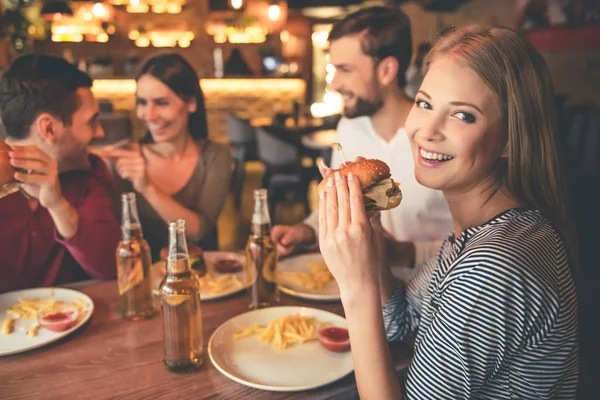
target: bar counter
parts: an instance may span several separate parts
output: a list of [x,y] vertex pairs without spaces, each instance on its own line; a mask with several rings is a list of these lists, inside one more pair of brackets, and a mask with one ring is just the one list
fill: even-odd
[[[200,79],[200,85],[204,93],[209,127],[209,137],[217,142],[228,143],[225,119],[227,114],[233,114],[240,118],[247,119],[259,117],[271,117],[278,112],[292,113],[294,102],[304,105],[306,95],[306,82],[298,78],[225,78],[221,79]],[[143,123],[135,117],[135,101],[136,83],[134,79],[116,79],[95,79],[92,89],[97,99],[111,102],[115,110],[127,110],[130,114],[134,135],[139,137],[145,129]]]

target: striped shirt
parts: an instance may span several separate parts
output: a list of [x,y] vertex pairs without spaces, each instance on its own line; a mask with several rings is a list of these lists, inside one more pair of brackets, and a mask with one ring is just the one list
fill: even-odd
[[451,237],[444,242],[437,256],[421,268],[408,284],[399,288],[382,310],[389,341],[400,340],[416,334],[414,356],[405,379],[405,399],[575,399],[578,379],[577,307],[574,284],[562,241],[549,222],[537,210],[509,209],[483,225],[468,229],[457,238]]

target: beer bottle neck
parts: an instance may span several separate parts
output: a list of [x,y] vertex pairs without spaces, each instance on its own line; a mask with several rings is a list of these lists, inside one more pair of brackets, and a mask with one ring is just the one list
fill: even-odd
[[266,237],[264,236],[270,237],[271,231],[271,224],[269,223],[260,224],[256,223],[252,223],[251,230],[251,232],[252,236],[257,238],[260,237]]
[[122,228],[122,236],[123,242],[127,243],[133,240],[141,241],[143,240],[143,236],[141,228],[139,225],[135,226],[136,225],[131,225],[127,226],[123,225]]
[[251,234],[255,237],[259,237],[270,236],[271,226],[271,221],[269,213],[268,198],[266,189],[257,189],[254,193],[254,210],[251,221]]
[[168,274],[182,274],[191,272],[189,261],[187,254],[181,254],[169,255],[166,265],[166,270]]
[[168,266],[173,261],[173,265],[178,265],[179,272],[181,272],[182,264],[186,264],[189,270],[188,251],[185,233],[185,222],[182,220],[178,220],[169,222],[169,241]]
[[255,225],[259,224],[262,225],[266,224],[270,225],[271,223],[269,212],[268,204],[266,198],[255,198],[254,211],[251,220],[252,224]]
[[122,219],[121,228],[124,241],[128,241],[134,238],[141,240],[143,238],[140,220],[138,214],[136,201],[134,193],[127,193],[122,195]]

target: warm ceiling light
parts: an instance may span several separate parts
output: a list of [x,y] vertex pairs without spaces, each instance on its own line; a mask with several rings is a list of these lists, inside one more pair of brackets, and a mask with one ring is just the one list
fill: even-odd
[[293,74],[297,73],[299,69],[299,66],[297,62],[291,62],[289,66],[289,72]]
[[268,16],[269,20],[273,21],[277,21],[281,16],[281,9],[278,4],[273,4],[268,7]]
[[67,34],[63,34],[55,33],[56,34],[52,34],[51,39],[53,42],[82,42],[84,38],[82,34],[78,33]]
[[215,43],[217,43],[222,44],[227,42],[227,35],[224,33],[218,33],[214,35],[214,39]]
[[166,8],[167,13],[173,14],[177,14],[181,13],[182,9],[181,5],[180,5],[176,3],[168,3],[166,7]]
[[280,38],[281,42],[288,42],[290,38],[290,35],[289,31],[285,30],[283,30],[280,34]]
[[238,10],[242,7],[243,3],[243,1],[241,0],[231,0],[230,3],[232,8],[236,10]]
[[97,3],[92,7],[92,11],[93,15],[99,18],[103,18],[107,16],[107,10],[103,4],[101,3]]
[[312,33],[311,38],[314,45],[318,47],[323,47],[327,45],[328,37],[329,33],[325,31],[316,31]]
[[278,4],[273,4],[268,7],[267,15],[269,20],[273,21],[277,21],[281,16],[281,9]]
[[162,13],[166,12],[166,5],[164,4],[156,4],[152,6],[152,12],[157,13]]
[[130,0],[130,2],[126,7],[126,11],[129,13],[147,13],[149,10],[149,5],[145,3],[141,3],[140,0]]
[[128,37],[129,39],[134,41],[138,39],[140,36],[140,32],[137,30],[131,30],[128,35]]
[[157,34],[151,33],[149,37],[153,47],[161,48],[168,47],[175,47],[177,44],[177,39],[172,35],[167,35],[156,32]]
[[107,33],[101,32],[103,33],[99,33],[96,38],[98,42],[104,43],[109,41],[109,37]]
[[148,47],[150,44],[150,40],[148,37],[144,36],[139,36],[135,41],[135,45],[139,47]]

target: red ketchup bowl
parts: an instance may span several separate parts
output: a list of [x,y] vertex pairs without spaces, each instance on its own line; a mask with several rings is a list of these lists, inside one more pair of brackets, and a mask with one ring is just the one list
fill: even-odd
[[222,273],[234,273],[242,270],[243,267],[239,260],[235,258],[220,258],[213,261],[213,263],[216,271]]
[[323,327],[318,330],[317,338],[319,342],[323,347],[329,351],[334,352],[342,352],[346,351],[350,349],[350,342],[349,333],[346,328],[332,325],[328,325]]
[[51,307],[39,310],[37,316],[39,325],[45,329],[55,332],[60,332],[65,331],[71,328],[77,320],[79,313],[78,307],[65,305],[58,307]]

